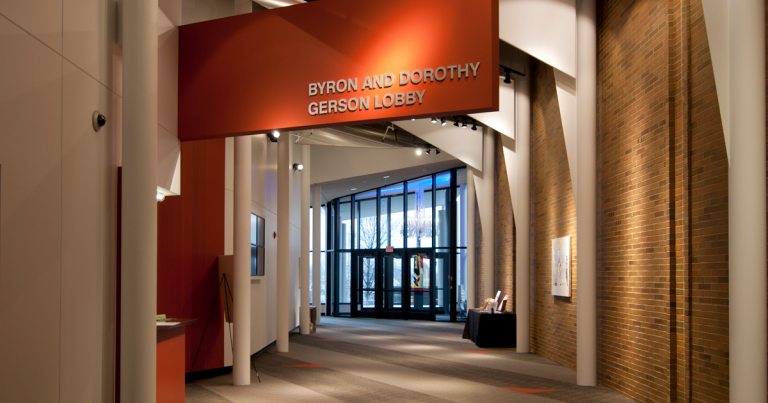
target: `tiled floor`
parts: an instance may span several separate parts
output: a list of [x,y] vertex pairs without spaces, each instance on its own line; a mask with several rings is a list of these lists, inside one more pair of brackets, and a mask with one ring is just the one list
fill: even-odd
[[574,372],[535,354],[518,354],[512,349],[481,349],[462,337],[463,323],[428,322],[393,320],[324,318],[316,334],[290,336],[290,353],[276,353],[273,348],[254,360],[262,381],[258,382],[253,371],[251,386],[237,387],[231,385],[231,374],[187,383],[186,402],[413,402],[475,402],[479,400],[511,402],[632,402],[627,398],[603,387],[591,388],[575,386],[576,376]]

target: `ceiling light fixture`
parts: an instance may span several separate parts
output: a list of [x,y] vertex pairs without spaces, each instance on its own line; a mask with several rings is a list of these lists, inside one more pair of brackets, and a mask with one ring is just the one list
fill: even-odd
[[445,118],[441,118],[440,121],[441,119],[441,126],[445,126],[446,124],[447,123]]
[[391,176],[387,175],[382,178],[386,179],[391,178],[389,177]]
[[504,68],[505,72],[505,76],[504,83],[509,84],[511,84],[512,83],[511,78],[511,70],[507,68]]
[[417,118],[412,118],[411,121],[415,121],[416,119]]
[[157,202],[161,202],[165,200],[165,195],[163,193],[157,192],[156,195],[156,200]]
[[358,189],[356,188],[351,188],[350,191],[354,191]]
[[437,119],[433,117],[432,119],[431,117],[431,123],[436,123],[437,121]]
[[280,137],[280,132],[277,130],[275,130],[271,133],[267,133],[267,136],[271,142],[277,142],[279,137]]
[[302,171],[303,169],[303,164],[298,163],[294,163],[293,166],[294,171]]
[[418,155],[422,155],[422,150],[421,148],[417,148],[416,150],[416,154]]
[[426,154],[429,155],[431,154],[431,149],[427,148],[426,150]]
[[454,125],[455,127],[459,127],[458,118],[454,117]]
[[461,127],[462,129],[467,128],[466,120],[465,122],[463,119]]
[[477,121],[473,120],[473,124],[472,129],[473,131],[477,131],[476,122]]
[[436,154],[437,155],[438,155],[442,152],[440,150],[436,148],[435,150]]

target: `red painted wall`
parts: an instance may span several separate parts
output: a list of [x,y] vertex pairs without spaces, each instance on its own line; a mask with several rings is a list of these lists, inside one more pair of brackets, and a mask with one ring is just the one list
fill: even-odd
[[[220,368],[224,366],[223,347],[223,311],[219,300],[216,296],[219,283],[217,257],[224,254],[224,237],[225,139],[181,143],[181,196],[168,197],[158,205],[158,312],[173,317],[195,318],[200,321],[186,328],[186,372]],[[195,365],[191,367],[199,346],[214,300],[216,304]]]

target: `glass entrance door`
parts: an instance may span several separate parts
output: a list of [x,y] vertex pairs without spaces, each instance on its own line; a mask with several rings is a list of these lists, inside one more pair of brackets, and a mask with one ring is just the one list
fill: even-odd
[[436,319],[442,321],[450,321],[452,316],[451,307],[451,290],[453,286],[451,266],[451,255],[448,249],[444,250],[438,249],[435,254],[435,307]]
[[399,319],[403,318],[403,285],[404,281],[403,262],[403,258],[401,254],[397,253],[389,253],[383,255],[381,259],[382,266],[381,288],[382,292],[380,317],[391,319]]
[[368,253],[366,254],[356,254],[356,265],[353,278],[354,292],[352,315],[354,317],[376,317],[377,274],[376,255]]
[[420,252],[411,252],[407,253],[409,266],[408,269],[408,288],[409,294],[406,300],[410,301],[407,317],[412,319],[435,320],[435,304],[433,300],[434,290],[434,268],[432,254],[431,250]]

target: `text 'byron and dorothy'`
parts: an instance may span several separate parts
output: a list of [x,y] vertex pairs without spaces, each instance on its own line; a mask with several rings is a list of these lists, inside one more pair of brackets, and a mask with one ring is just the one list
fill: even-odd
[[[311,116],[359,111],[375,109],[398,107],[405,107],[423,104],[427,90],[422,90],[386,93],[382,95],[374,95],[372,104],[370,96],[355,96],[312,102],[308,105],[308,111]],[[463,79],[476,78],[481,62],[461,65],[452,65],[443,67],[419,69],[411,71],[402,71],[397,75],[399,87],[405,87],[413,85],[437,83],[447,81],[456,81]],[[358,92],[358,78],[350,78],[312,83],[309,84],[309,97],[334,95]],[[360,91],[392,88],[396,84],[395,74],[388,73],[364,77]]]

